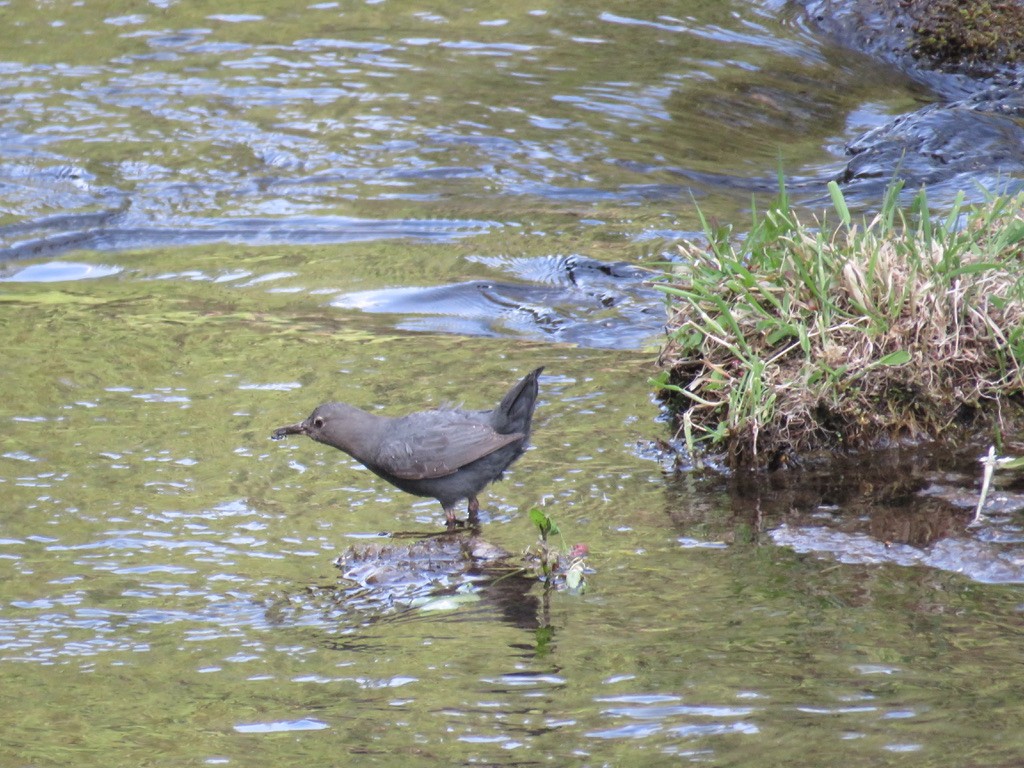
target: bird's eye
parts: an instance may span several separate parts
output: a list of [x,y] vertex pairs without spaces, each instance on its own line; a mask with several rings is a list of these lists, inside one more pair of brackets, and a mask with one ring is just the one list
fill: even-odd
[[323,418],[319,416],[314,418],[313,423],[314,428],[319,429],[323,427],[325,422]]

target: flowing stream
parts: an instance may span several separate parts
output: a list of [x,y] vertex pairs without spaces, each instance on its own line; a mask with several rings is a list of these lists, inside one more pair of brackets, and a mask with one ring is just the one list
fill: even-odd
[[[666,473],[649,445],[666,433],[649,385],[666,312],[645,278],[709,217],[745,229],[753,199],[767,205],[781,164],[808,209],[826,207],[825,182],[843,170],[845,143],[928,100],[921,87],[819,37],[783,2],[392,2],[52,2],[0,4],[0,322],[6,349],[0,377],[0,766],[573,765],[1010,766],[1024,755],[1019,513],[1009,501],[981,528],[968,528],[980,446],[953,455],[887,456],[884,478],[854,459],[843,473],[811,467],[795,480]],[[272,443],[269,433],[332,398],[393,414],[447,402],[491,408],[516,378],[544,364],[532,450],[482,497],[481,541],[517,557],[538,539],[527,512],[536,505],[555,517],[565,544],[589,547],[587,591],[577,595],[468,555],[462,539],[422,540],[443,527],[440,504],[403,495],[340,454],[303,439]],[[942,530],[904,522],[922,506],[942,509]],[[851,206],[870,210],[878,186],[850,188]],[[1000,499],[1018,499],[1013,478],[997,479]]]

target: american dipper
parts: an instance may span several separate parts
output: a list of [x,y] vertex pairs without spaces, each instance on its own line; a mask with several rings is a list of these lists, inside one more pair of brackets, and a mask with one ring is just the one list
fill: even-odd
[[405,492],[419,496],[436,498],[444,508],[447,526],[452,529],[456,525],[455,505],[467,498],[469,522],[476,522],[479,508],[477,494],[490,483],[501,478],[504,472],[526,449],[538,392],[538,380],[543,366],[530,373],[510,390],[494,410],[466,411],[450,407],[413,413],[402,417],[382,417],[344,403],[334,402],[319,405],[305,421],[276,429],[271,437],[278,439],[294,434],[302,434],[343,451],[385,480]]

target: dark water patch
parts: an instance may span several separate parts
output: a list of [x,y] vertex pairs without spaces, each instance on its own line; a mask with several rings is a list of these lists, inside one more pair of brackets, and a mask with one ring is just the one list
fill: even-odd
[[82,233],[108,225],[127,209],[123,206],[116,209],[111,209],[92,213],[62,214],[36,219],[27,219],[0,227],[0,241],[9,242],[27,233],[32,234],[41,232],[54,231],[65,233],[68,238],[75,237],[77,233]]
[[648,272],[627,264],[604,263],[579,256],[536,258],[480,258],[479,262],[533,283],[474,281],[449,285],[381,289],[344,295],[331,301],[334,306],[397,316],[396,327],[403,330],[455,333],[480,336],[512,335],[561,343],[571,343],[594,348],[635,348],[649,345],[664,328],[664,316],[659,296],[642,282]]
[[[189,247],[219,243],[255,245],[291,245],[327,243],[335,244],[396,239],[407,239],[446,242],[459,238],[478,236],[500,226],[498,222],[429,220],[369,220],[338,217],[313,218],[213,220],[209,219],[192,219],[173,228],[138,227],[104,227],[14,242],[0,250],[0,260],[53,257],[71,250],[130,250],[161,247]],[[67,217],[58,224],[48,219],[40,223],[39,229],[51,229],[62,224],[76,225],[77,217]],[[29,223],[23,223],[9,233],[18,236],[34,229]]]
[[[719,481],[703,481],[729,491],[734,518],[713,523],[705,517],[711,508],[673,493],[669,514],[694,540],[715,543],[766,539],[801,553],[814,552],[847,564],[922,566],[953,572],[983,583],[1017,584],[1024,581],[1024,535],[1016,518],[1024,507],[1024,496],[1013,489],[1013,477],[995,477],[992,495],[979,522],[973,522],[981,472],[978,457],[968,448],[955,451],[927,447],[845,457],[811,459],[808,466],[771,473],[741,473]],[[668,471],[680,471],[660,455]]]

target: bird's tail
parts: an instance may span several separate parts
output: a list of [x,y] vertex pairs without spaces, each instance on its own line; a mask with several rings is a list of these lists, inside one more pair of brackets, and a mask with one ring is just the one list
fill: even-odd
[[539,367],[526,376],[507,393],[492,415],[492,426],[499,433],[506,434],[517,432],[528,434],[539,391],[538,378],[544,368]]

